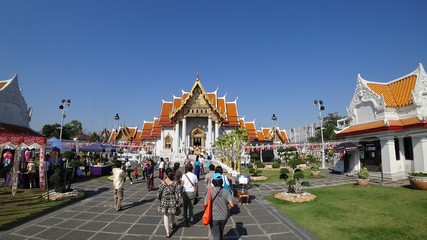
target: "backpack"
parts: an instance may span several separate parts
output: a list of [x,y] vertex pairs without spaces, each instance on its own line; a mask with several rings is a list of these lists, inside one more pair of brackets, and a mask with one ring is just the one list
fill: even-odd
[[225,176],[222,176],[224,184],[223,183],[223,188],[231,192],[232,192],[231,186],[229,184],[228,178],[227,180]]

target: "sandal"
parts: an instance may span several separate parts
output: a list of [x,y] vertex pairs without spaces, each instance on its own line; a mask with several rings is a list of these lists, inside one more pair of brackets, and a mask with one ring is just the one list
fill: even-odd
[[171,234],[170,233],[166,233],[166,238],[171,238]]

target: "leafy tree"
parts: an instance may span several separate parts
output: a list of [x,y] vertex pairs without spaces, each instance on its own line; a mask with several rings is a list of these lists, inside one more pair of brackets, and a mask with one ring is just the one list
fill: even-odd
[[[334,114],[330,113],[327,117],[323,119],[323,124],[322,122],[323,127],[324,141],[334,140],[336,139],[336,135],[334,131],[335,130],[337,130],[337,122],[338,120],[344,118],[338,114]],[[309,142],[321,142],[321,135],[320,128],[318,128],[315,136],[308,139]]]
[[44,125],[42,129],[42,134],[46,136],[48,138],[55,137],[59,138],[60,132],[60,124],[54,124],[50,125]]
[[241,155],[243,150],[243,146],[248,140],[247,136],[248,136],[246,129],[240,128],[224,135],[219,136],[217,140],[214,142],[214,146],[217,152],[220,157],[225,159],[228,166],[233,166],[233,168],[240,172],[240,165]]
[[[72,120],[71,122],[64,125],[63,124],[62,133],[62,139],[71,139],[75,137],[81,138],[80,136],[83,134],[81,121],[76,120]],[[43,126],[42,130],[42,134],[46,136],[48,138],[55,137],[59,138],[60,137],[60,133],[61,125],[57,123],[49,125],[49,124]]]
[[99,141],[101,140],[101,136],[95,132],[93,132],[90,136],[90,141],[93,142]]
[[[76,120],[72,120],[71,122],[64,125],[64,126],[67,130],[68,131],[68,135],[72,138],[76,137],[78,134],[82,133],[82,123],[80,121]],[[63,133],[64,135],[64,132]]]

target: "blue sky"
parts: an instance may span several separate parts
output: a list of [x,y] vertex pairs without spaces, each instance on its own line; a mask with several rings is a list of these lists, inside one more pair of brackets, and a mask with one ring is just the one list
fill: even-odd
[[162,99],[169,101],[183,90],[190,91],[198,71],[206,91],[218,90],[219,96],[227,95],[228,102],[237,99],[239,115],[247,121],[255,120],[257,127],[270,127],[273,112],[278,118],[277,124],[282,130],[316,122],[318,113],[313,103],[314,99],[323,99],[326,109],[324,114],[336,112],[344,116],[354,92],[358,72],[369,81],[388,82],[411,72],[421,63],[427,68],[427,1],[419,0],[362,0],[242,1],[113,1],[109,0],[41,1],[0,1],[0,80],[10,79],[16,73],[28,105],[33,108],[32,129],[39,130],[46,124],[60,123],[61,113],[58,107],[61,99],[71,99],[71,105],[67,111],[66,123],[75,119],[81,121],[86,131],[98,131],[115,127],[114,114],[120,113],[120,125],[141,126],[144,120],[150,121],[159,116]]

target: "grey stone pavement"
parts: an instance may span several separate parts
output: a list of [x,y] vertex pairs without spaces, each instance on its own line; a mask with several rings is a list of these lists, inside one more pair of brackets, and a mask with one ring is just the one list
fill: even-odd
[[[87,191],[89,197],[70,205],[22,224],[14,228],[0,233],[0,238],[5,240],[42,239],[81,240],[86,239],[95,240],[166,239],[162,216],[157,210],[158,202],[155,198],[157,191],[147,192],[145,180],[140,180],[131,185],[127,180],[125,184],[125,193],[123,203],[123,210],[116,212],[113,207],[113,195],[110,182],[103,182],[92,180],[73,184],[74,188]],[[251,182],[250,192],[252,201],[247,205],[239,205],[236,198],[232,215],[225,228],[225,239],[254,239],[258,240],[293,239],[318,239],[313,235],[286,216],[280,213],[274,206],[263,198],[273,193],[285,191],[286,187],[285,182],[264,184]],[[204,226],[200,221],[203,214],[203,204],[201,200],[194,210],[196,223],[191,227],[186,227],[176,219],[177,227],[173,230],[171,239],[210,239],[210,231],[208,226]],[[350,183],[355,183],[355,177],[335,174],[328,174],[323,178],[310,181],[311,188],[338,185]],[[205,188],[202,175],[199,193],[203,195]],[[155,186],[159,185],[159,180],[155,179]],[[392,185],[400,183],[388,183]]]

